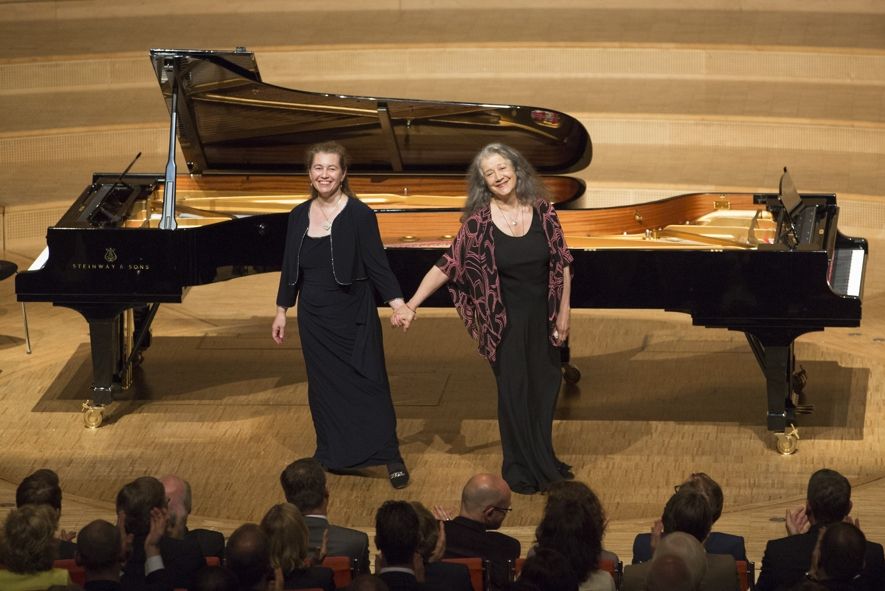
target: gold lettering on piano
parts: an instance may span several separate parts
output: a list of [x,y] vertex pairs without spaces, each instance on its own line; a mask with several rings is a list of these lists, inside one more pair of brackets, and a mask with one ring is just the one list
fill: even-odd
[[71,263],[71,269],[77,271],[135,271],[133,272],[149,271],[151,268],[150,264],[144,263]]

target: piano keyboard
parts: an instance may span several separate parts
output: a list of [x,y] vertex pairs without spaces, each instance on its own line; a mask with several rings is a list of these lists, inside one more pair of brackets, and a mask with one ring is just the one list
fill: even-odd
[[865,251],[861,249],[837,248],[831,264],[829,282],[832,289],[836,294],[859,297],[863,275]]

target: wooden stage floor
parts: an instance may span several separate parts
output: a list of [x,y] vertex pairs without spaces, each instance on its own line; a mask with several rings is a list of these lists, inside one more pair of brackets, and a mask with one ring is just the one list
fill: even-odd
[[[810,472],[824,466],[841,470],[855,484],[855,513],[870,538],[885,541],[885,504],[883,419],[885,415],[885,304],[881,250],[885,236],[842,228],[843,233],[865,235],[870,241],[862,327],[805,335],[796,344],[797,361],[809,372],[808,393],[817,413],[802,418],[800,452],[787,458],[772,451],[773,438],[764,427],[764,381],[742,333],[692,327],[688,316],[654,311],[575,311],[572,335],[572,359],[584,374],[578,386],[563,389],[554,432],[557,452],[602,497],[610,522],[606,545],[628,562],[633,534],[647,530],[676,484],[692,471],[707,471],[723,485],[727,507],[716,529],[745,535],[751,560],[760,561],[765,540],[782,535],[784,509],[801,502]],[[191,481],[194,491],[193,523],[229,532],[244,521],[258,521],[269,506],[282,500],[277,475],[289,461],[312,454],[314,434],[306,401],[306,382],[293,318],[290,342],[279,348],[269,339],[277,277],[276,273],[192,289],[183,304],[162,306],[154,326],[154,341],[125,400],[115,404],[105,425],[96,431],[83,428],[79,408],[91,381],[87,325],[77,313],[43,303],[28,306],[34,354],[25,355],[20,311],[11,279],[0,284],[0,497],[4,513],[13,503],[14,484],[30,472],[45,465],[59,472],[65,495],[62,528],[76,529],[96,517],[113,519],[113,499],[120,486],[138,476],[175,473]],[[362,476],[329,476],[333,521],[371,531],[375,509],[386,499],[407,499],[456,507],[462,485],[473,473],[500,469],[493,375],[476,351],[452,309],[424,310],[408,336],[386,327],[384,336],[403,452],[412,473],[412,485],[401,492],[391,489],[382,468]],[[520,538],[528,549],[545,497],[516,495],[504,529]]]

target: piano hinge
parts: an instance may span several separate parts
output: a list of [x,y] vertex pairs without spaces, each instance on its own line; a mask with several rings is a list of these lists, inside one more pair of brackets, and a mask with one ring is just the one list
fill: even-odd
[[715,210],[728,210],[731,208],[729,200],[723,195],[714,201],[713,205]]

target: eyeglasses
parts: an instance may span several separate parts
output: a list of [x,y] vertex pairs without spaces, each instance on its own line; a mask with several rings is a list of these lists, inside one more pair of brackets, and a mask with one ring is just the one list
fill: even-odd
[[508,513],[512,511],[512,507],[506,507],[508,508],[493,506],[491,506],[491,509],[504,513]]

